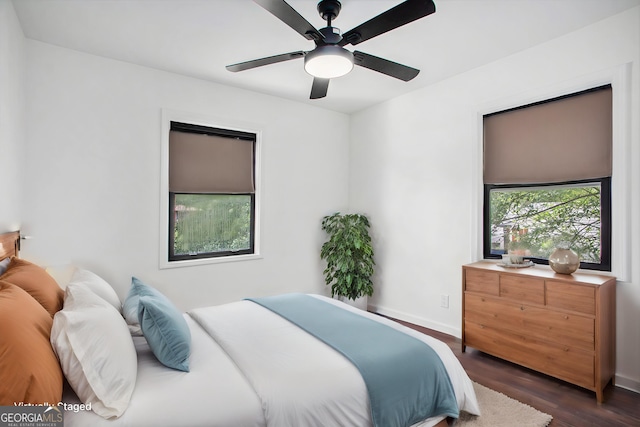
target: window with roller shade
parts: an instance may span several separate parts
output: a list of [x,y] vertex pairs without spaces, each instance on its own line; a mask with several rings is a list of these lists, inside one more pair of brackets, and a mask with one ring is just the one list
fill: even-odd
[[498,258],[509,251],[516,251],[536,263],[548,264],[548,257],[559,243],[566,242],[580,256],[582,269],[611,271],[611,186],[612,164],[612,87],[608,85],[542,102],[484,116],[484,160],[484,228],[483,245],[485,258]]
[[172,121],[169,134],[169,261],[254,254],[255,230],[255,153],[256,135],[252,133],[215,128]]

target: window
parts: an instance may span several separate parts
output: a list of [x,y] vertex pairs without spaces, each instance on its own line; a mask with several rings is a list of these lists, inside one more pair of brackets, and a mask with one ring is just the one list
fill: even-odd
[[558,244],[565,242],[580,256],[581,268],[607,271],[611,271],[611,165],[612,117],[611,86],[609,85],[543,102],[484,116],[484,230],[483,245],[485,258],[499,258],[501,254],[511,251],[520,252],[535,263],[548,264],[548,258]]
[[491,238],[487,242],[491,246],[484,251],[491,257],[498,256],[509,251],[521,251],[528,258],[538,263],[547,264],[549,256],[560,242],[567,242],[572,249],[580,255],[582,269],[610,270],[610,211],[611,207],[610,188],[610,178],[593,181],[549,184],[545,185],[486,185],[485,203],[487,207],[488,229],[484,232]]
[[255,217],[256,211],[255,188],[255,168],[256,134],[179,122],[171,120],[168,142],[168,176],[169,208],[168,260],[173,261],[255,254]]

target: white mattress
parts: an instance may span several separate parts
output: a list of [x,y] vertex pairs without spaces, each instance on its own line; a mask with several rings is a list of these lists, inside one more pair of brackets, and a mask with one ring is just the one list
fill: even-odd
[[[138,358],[138,377],[129,408],[119,419],[105,420],[90,411],[65,412],[65,426],[73,427],[100,426],[128,426],[132,427],[159,426],[255,427],[268,425],[278,427],[327,426],[371,426],[369,403],[365,385],[357,369],[344,356],[269,310],[249,301],[239,302],[194,310],[185,316],[192,335],[191,371],[186,373],[166,368],[156,360],[143,337],[134,337]],[[473,414],[480,413],[471,381],[455,356],[445,343],[389,320],[325,297],[315,296],[400,330],[429,344],[440,356],[449,374],[460,409]],[[65,403],[80,403],[72,390],[67,390],[63,398]],[[443,417],[436,417],[415,425],[421,427],[434,426]]]

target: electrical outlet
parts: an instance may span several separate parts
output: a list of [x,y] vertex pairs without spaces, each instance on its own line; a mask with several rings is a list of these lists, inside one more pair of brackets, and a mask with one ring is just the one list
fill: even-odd
[[449,308],[449,296],[444,294],[441,294],[440,305],[443,308]]

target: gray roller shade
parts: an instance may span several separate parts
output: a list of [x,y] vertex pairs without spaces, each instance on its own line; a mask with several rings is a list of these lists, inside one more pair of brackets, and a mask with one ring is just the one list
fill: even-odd
[[484,184],[515,184],[564,182],[606,177],[610,177],[612,172],[612,94],[611,87],[607,86],[575,95],[516,109],[490,115],[484,117]]
[[171,130],[169,137],[169,191],[176,193],[226,193],[237,194],[254,192],[254,141],[250,141],[236,138],[193,133]]

